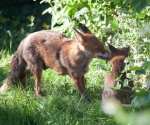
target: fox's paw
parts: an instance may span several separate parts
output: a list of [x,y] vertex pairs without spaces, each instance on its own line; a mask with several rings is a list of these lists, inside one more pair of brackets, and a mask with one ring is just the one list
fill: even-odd
[[7,91],[8,87],[8,85],[4,83],[0,88],[0,94],[5,93],[3,92]]
[[91,102],[91,100],[86,92],[85,93],[81,95],[81,98],[87,102]]
[[38,97],[42,97],[46,95],[42,92],[40,91],[38,92],[37,92],[34,94]]

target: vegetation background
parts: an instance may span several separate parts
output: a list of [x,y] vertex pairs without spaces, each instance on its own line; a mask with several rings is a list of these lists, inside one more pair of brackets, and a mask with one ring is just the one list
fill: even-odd
[[[122,107],[115,102],[111,102],[101,108],[101,94],[103,87],[103,81],[105,73],[110,70],[110,64],[94,58],[90,65],[90,69],[86,76],[87,85],[86,87],[92,101],[91,103],[84,102],[79,97],[78,93],[72,84],[68,76],[59,76],[54,72],[50,70],[43,71],[42,80],[42,89],[47,95],[41,98],[36,98],[34,95],[33,85],[34,81],[32,77],[29,79],[25,87],[20,86],[16,87],[12,86],[11,91],[7,92],[4,94],[0,95],[0,125],[54,125],[52,124],[61,125],[116,125],[120,124],[124,125],[128,124],[133,125],[149,125],[150,109],[149,110],[150,102],[150,90],[149,92],[150,80],[149,70],[150,68],[150,23],[149,24],[150,16],[150,8],[149,4],[150,0],[40,0],[42,1],[34,0],[1,0],[0,3],[0,85],[2,85],[9,72],[10,62],[13,54],[16,50],[21,40],[30,33],[36,31],[44,29],[54,29],[66,34],[69,37],[73,38],[72,31],[73,26],[76,30],[78,22],[84,23],[103,43],[108,42],[117,47],[130,46],[131,50],[131,54],[127,61],[130,62],[126,67],[126,71],[131,69],[131,73],[128,73],[128,77],[133,80],[134,80],[135,84],[134,90],[136,91],[135,97],[132,103],[134,107]],[[125,84],[128,85],[128,80],[124,80]]]

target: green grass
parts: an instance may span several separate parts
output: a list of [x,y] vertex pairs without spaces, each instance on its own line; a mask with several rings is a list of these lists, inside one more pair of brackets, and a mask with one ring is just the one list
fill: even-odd
[[[99,63],[94,63],[94,59],[93,62],[90,66],[90,70],[86,76],[87,85],[87,91],[92,101],[90,104],[80,99],[79,95],[76,89],[70,80],[69,76],[59,76],[53,71],[49,69],[45,71],[44,70],[42,74],[41,87],[46,96],[39,98],[34,95],[34,88],[33,90],[34,81],[33,76],[28,80],[25,87],[19,86],[20,87],[12,86],[10,90],[1,95],[0,96],[0,125],[112,125],[116,124],[112,117],[109,117],[102,112],[100,102],[101,104],[101,92],[103,84],[103,77],[105,72],[99,69]],[[0,71],[0,84],[2,85],[4,81],[8,74],[9,70],[10,61],[12,56],[2,54],[1,58]],[[100,61],[102,62],[101,66],[105,67],[105,61]]]
[[[129,124],[134,125],[148,125],[150,121],[149,120],[150,115],[149,114],[149,108],[145,109],[146,108],[139,108],[137,109],[132,107],[130,108],[123,108],[115,104],[111,103],[105,106],[105,109],[111,113],[115,108],[115,115],[106,115],[103,111],[101,105],[101,95],[103,86],[104,76],[106,72],[110,69],[109,65],[105,63],[105,61],[95,59],[91,62],[89,71],[86,75],[86,85],[87,91],[92,101],[90,102],[86,102],[80,98],[79,94],[74,86],[71,82],[69,76],[58,76],[57,73],[49,69],[45,71],[44,70],[42,74],[41,85],[42,90],[46,96],[38,98],[34,95],[34,91],[33,87],[34,85],[34,81],[33,77],[27,80],[25,87],[20,86],[16,87],[17,86],[11,86],[11,89],[3,94],[0,95],[0,125],[125,125]],[[2,85],[9,72],[10,65],[10,61],[12,57],[11,55],[2,53],[0,57],[0,85]]]
[[[12,86],[10,91],[0,95],[0,125],[128,125],[126,124],[135,125],[149,125],[150,121],[149,119],[150,117],[150,109],[140,108],[137,109],[132,107],[130,108],[123,108],[117,105],[115,105],[117,112],[113,115],[109,116],[105,114],[102,110],[101,103],[101,95],[103,86],[104,76],[106,72],[110,69],[109,63],[107,64],[103,60],[94,59],[90,64],[89,72],[86,75],[86,80],[87,84],[86,85],[87,91],[91,99],[91,102],[86,102],[81,99],[76,89],[70,80],[69,76],[59,76],[53,71],[49,69],[45,71],[43,71],[42,75],[41,84],[41,88],[45,95],[44,97],[39,98],[34,95],[34,91],[33,87],[34,85],[34,81],[33,77],[29,78],[24,88],[21,85],[17,87],[16,86]],[[10,65],[10,61],[13,55],[4,54],[8,52],[0,51],[0,86],[2,85],[9,72]],[[107,107],[111,113],[112,108],[111,107]]]
[[[20,86],[16,87],[17,86],[12,86],[10,90],[0,95],[0,125],[117,125],[124,124],[120,121],[122,116],[126,119],[127,118],[124,123],[128,123],[129,118],[129,124],[131,119],[127,113],[131,114],[135,118],[134,112],[135,112],[134,108],[126,110],[128,112],[125,114],[123,109],[119,108],[120,109],[119,116],[118,113],[115,117],[106,115],[102,110],[101,105],[101,96],[103,85],[104,75],[107,70],[109,70],[109,66],[103,61],[95,59],[91,62],[89,71],[86,75],[86,80],[87,84],[86,85],[87,91],[91,99],[91,102],[86,102],[80,98],[79,94],[74,86],[71,82],[69,76],[59,76],[53,71],[49,69],[45,71],[44,70],[42,74],[41,85],[42,90],[46,96],[38,98],[34,95],[34,91],[33,87],[34,85],[34,81],[33,77],[27,80],[25,87]],[[9,68],[10,62],[12,56],[8,55],[2,54],[0,61],[0,85],[2,85],[9,72]]]

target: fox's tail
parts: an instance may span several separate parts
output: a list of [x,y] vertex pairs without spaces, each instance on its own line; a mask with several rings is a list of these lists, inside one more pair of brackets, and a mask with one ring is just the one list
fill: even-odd
[[0,89],[0,93],[2,93],[7,90],[10,84],[15,84],[23,79],[25,74],[26,64],[25,60],[23,58],[22,54],[23,50],[22,45],[20,45],[17,51],[14,55],[11,61],[10,70],[10,72],[4,83],[1,87]]

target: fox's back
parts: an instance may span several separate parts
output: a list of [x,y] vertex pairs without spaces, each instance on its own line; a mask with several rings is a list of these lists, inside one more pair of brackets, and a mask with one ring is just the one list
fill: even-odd
[[57,49],[57,47],[62,45],[64,42],[68,40],[69,42],[69,38],[68,38],[64,35],[58,32],[51,30],[43,30],[41,31],[35,32],[28,35],[22,42],[23,42],[24,50],[25,50],[32,46],[36,47],[38,49],[40,47],[46,47],[46,48],[50,47],[50,49],[55,49],[53,48]]
[[[58,70],[62,70],[62,67],[59,60],[59,52],[61,48],[66,42],[70,42],[71,40],[72,39],[68,38],[64,35],[58,32],[50,30],[43,30],[41,31],[40,31],[32,33],[25,38],[20,45],[23,50],[22,55],[25,60],[28,55],[28,59],[31,53],[34,54],[35,57],[39,58],[43,61],[45,66],[51,68],[58,72],[63,72],[61,71],[57,71]],[[30,58],[32,59],[32,55]]]

